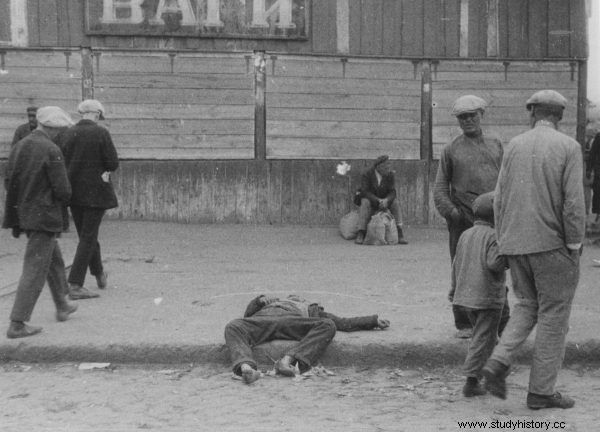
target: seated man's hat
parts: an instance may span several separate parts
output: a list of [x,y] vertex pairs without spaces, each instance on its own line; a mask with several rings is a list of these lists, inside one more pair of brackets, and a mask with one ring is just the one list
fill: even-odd
[[74,123],[69,114],[59,107],[55,106],[47,106],[38,108],[36,116],[38,123],[44,126],[52,128],[58,128],[69,127],[75,124]]
[[527,100],[526,105],[527,110],[531,110],[531,106],[539,104],[544,105],[560,106],[558,107],[566,108],[567,103],[567,99],[556,91],[547,89],[546,90],[542,90],[535,93]]
[[378,157],[377,158],[375,161],[374,166],[377,166],[389,160],[389,156],[387,155],[382,155]]
[[104,115],[105,111],[103,106],[98,100],[92,99],[87,99],[83,101],[78,105],[78,113],[83,114],[90,112],[100,112],[100,121],[105,119]]
[[28,106],[26,110],[27,114],[36,114],[38,108],[34,106],[30,106],[29,108]]
[[454,103],[452,107],[452,115],[457,116],[461,114],[475,112],[480,110],[480,111],[484,112],[487,105],[486,101],[476,96],[472,95],[466,95],[458,98]]

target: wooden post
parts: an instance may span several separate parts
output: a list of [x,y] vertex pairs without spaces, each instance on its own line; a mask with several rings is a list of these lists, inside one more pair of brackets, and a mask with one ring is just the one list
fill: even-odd
[[255,51],[254,59],[255,89],[255,132],[254,137],[255,155],[255,159],[262,160],[266,160],[266,68],[265,51]]
[[421,63],[421,113],[420,159],[425,162],[425,167],[423,181],[423,211],[421,223],[429,223],[429,206],[430,184],[429,180],[432,158],[432,88],[431,65],[431,61],[425,61]]
[[587,121],[587,60],[580,60],[578,63],[578,84],[577,107],[577,120],[576,139],[583,147],[585,144],[585,133]]
[[93,56],[91,48],[87,47],[81,47],[82,67],[82,100],[94,98],[94,91],[93,84],[94,86],[93,69],[93,62],[92,58]]

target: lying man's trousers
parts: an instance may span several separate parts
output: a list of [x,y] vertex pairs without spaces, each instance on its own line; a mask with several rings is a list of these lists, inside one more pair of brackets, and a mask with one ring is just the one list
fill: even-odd
[[234,320],[228,323],[225,329],[225,340],[229,349],[234,373],[240,375],[240,367],[242,363],[246,363],[257,369],[257,365],[252,355],[252,347],[276,339],[300,341],[285,353],[300,361],[306,366],[314,365],[334,338],[336,331],[336,327],[332,319],[304,317],[293,315],[278,315],[276,316],[256,316]]

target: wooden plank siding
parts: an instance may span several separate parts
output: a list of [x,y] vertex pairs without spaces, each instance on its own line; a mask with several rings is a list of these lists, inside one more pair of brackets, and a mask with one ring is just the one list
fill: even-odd
[[525,131],[530,127],[525,104],[526,99],[536,91],[548,88],[556,89],[570,101],[560,126],[562,131],[575,138],[577,119],[577,82],[571,79],[572,74],[570,64],[563,62],[522,62],[510,64],[506,72],[502,64],[495,62],[468,62],[446,61],[439,64],[433,81],[433,104],[434,108],[433,135],[434,158],[438,158],[443,145],[449,142],[461,133],[455,118],[449,114],[455,98],[465,94],[474,94],[486,100],[489,105],[482,122],[484,130],[497,136],[506,144],[513,136]]
[[415,79],[412,63],[404,61],[367,60],[351,59],[346,62],[331,58],[310,59],[279,56],[267,83],[267,158],[292,159],[344,158],[359,159],[371,157],[375,154],[385,153],[396,159],[419,159],[420,80]]

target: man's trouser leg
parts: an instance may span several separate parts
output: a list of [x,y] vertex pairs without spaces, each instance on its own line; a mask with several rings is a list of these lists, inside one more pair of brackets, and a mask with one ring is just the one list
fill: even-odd
[[20,278],[12,311],[10,317],[12,321],[26,322],[30,320],[33,310],[46,281],[53,255],[53,251],[58,245],[56,239],[56,234],[47,232],[37,231],[29,231],[27,234],[28,239],[24,258],[22,274]]
[[[469,223],[464,221],[456,224],[449,220],[447,222],[449,234],[449,247],[451,260],[451,264],[454,259],[459,238],[462,233],[472,226]],[[458,330],[470,329],[472,326],[467,314],[462,307],[456,305],[452,305],[452,310],[454,318],[455,326]]]
[[502,309],[500,321],[498,329],[498,336],[500,337],[502,334],[510,318],[510,308],[508,300],[508,288],[506,288],[506,291],[507,297],[506,297],[504,305]]
[[97,239],[100,224],[105,211],[103,209],[75,206],[71,206],[71,212],[79,237],[79,241],[68,280],[69,283],[75,284],[83,286],[88,266],[90,269],[90,273],[95,276],[103,274],[100,246]]
[[365,198],[361,198],[361,204],[359,208],[358,229],[362,231],[366,232],[368,224],[370,220],[373,213],[371,204],[369,200]]
[[479,378],[481,370],[490,356],[497,342],[498,327],[500,322],[501,314],[501,310],[497,309],[485,309],[481,310],[464,308],[473,326],[473,334],[469,344],[467,356],[463,368],[465,376]]
[[395,222],[396,225],[402,227],[403,225],[403,220],[402,218],[400,206],[397,198],[396,198],[389,204],[389,209],[391,213],[394,218]]
[[68,287],[65,271],[66,272],[61,250],[57,240],[56,245],[53,251],[47,276],[47,280],[52,296],[54,302],[58,310],[64,309],[67,303]]

